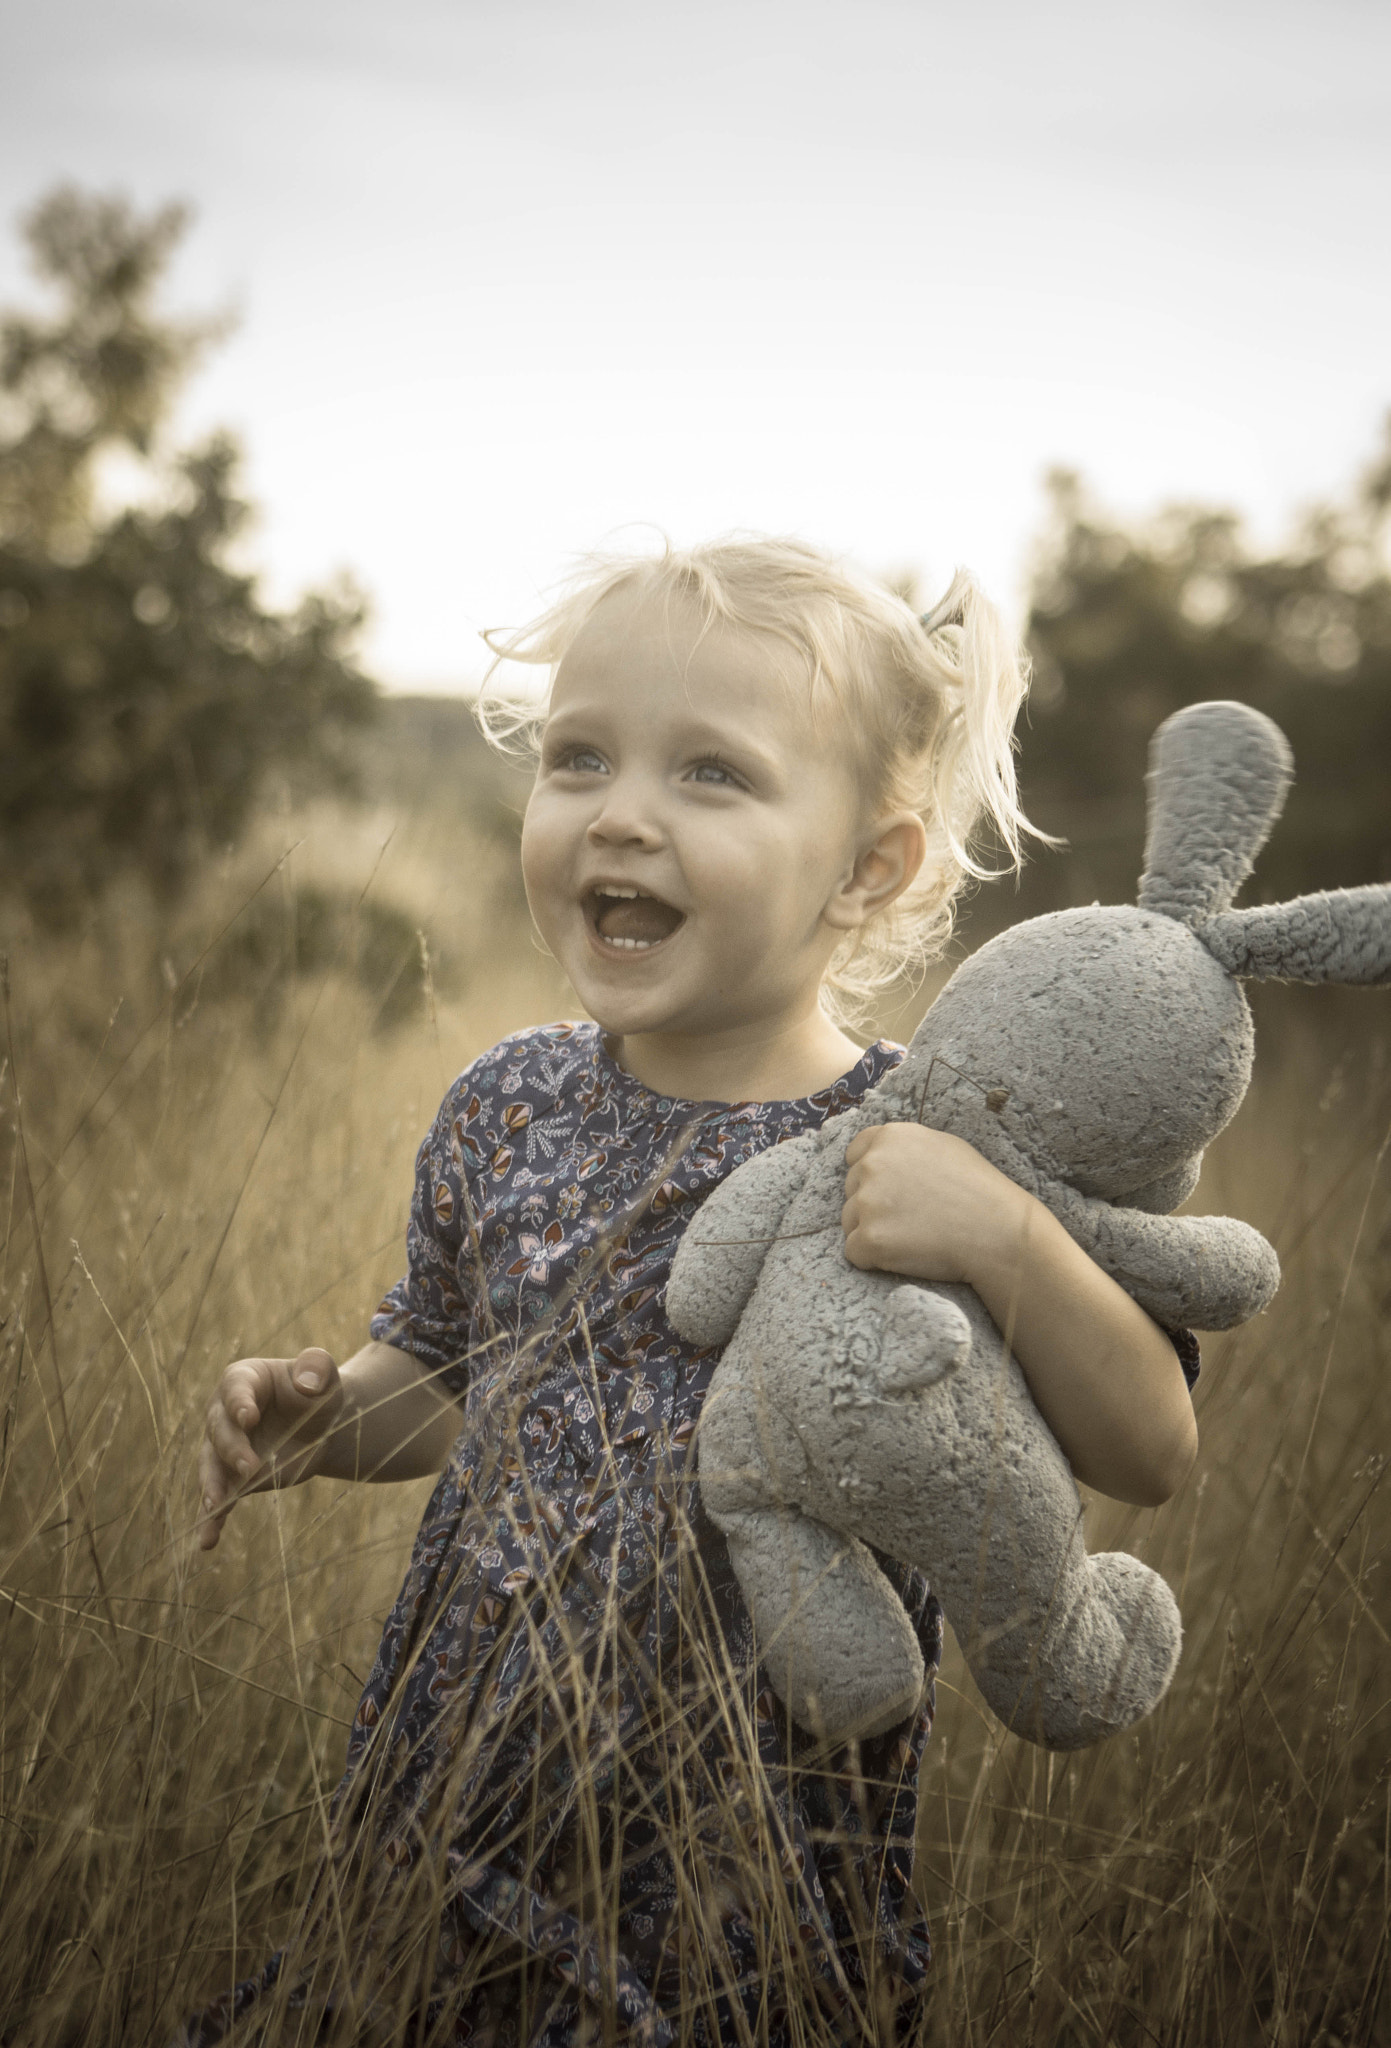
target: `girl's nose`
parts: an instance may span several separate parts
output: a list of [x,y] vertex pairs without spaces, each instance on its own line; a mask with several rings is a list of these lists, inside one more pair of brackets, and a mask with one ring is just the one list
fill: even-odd
[[608,783],[600,810],[588,826],[587,835],[593,843],[612,846],[629,845],[650,848],[661,844],[664,837],[657,809],[649,791],[645,793],[628,779],[616,777]]

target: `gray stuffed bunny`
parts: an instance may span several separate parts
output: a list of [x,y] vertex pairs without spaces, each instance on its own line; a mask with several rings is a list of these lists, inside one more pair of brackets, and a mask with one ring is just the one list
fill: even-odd
[[970,1288],[922,1286],[848,1265],[840,1230],[846,1146],[862,1128],[908,1118],[964,1138],[1046,1205],[1094,1260],[1163,1326],[1221,1330],[1268,1304],[1280,1279],[1275,1252],[1256,1231],[1233,1219],[1169,1215],[1196,1186],[1203,1150],[1235,1113],[1250,1080],[1254,1033],[1240,978],[1374,984],[1391,980],[1391,886],[1331,892],[1272,907],[1229,908],[1282,805],[1292,768],[1286,739],[1266,717],[1239,703],[1207,702],[1176,713],[1151,743],[1149,831],[1138,905],[1067,910],[1021,924],[993,940],[957,969],[920,1026],[905,1059],[858,1107],[746,1164],[715,1193],[688,1229],[673,1266],[666,1307],[672,1324],[694,1343],[728,1346],[714,1374],[697,1439],[703,1504],[726,1537],[771,1682],[797,1721],[830,1737],[882,1733],[913,1709],[925,1674],[909,1618],[868,1546],[924,1570],[942,1600],[983,1697],[1011,1729],[1056,1749],[1083,1746],[1149,1713],[1170,1683],[1182,1640],[1177,1606],[1165,1582],[1129,1554],[1086,1554],[1080,1500],[1068,1466],[1001,1337]]

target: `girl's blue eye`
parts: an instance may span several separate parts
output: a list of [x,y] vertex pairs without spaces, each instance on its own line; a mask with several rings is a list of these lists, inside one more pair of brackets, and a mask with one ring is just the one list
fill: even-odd
[[592,748],[580,746],[572,748],[563,753],[555,765],[561,769],[584,773],[604,772],[606,764],[602,756]]
[[692,768],[692,779],[699,781],[734,787],[739,786],[739,779],[733,770],[717,756],[710,756],[697,761]]

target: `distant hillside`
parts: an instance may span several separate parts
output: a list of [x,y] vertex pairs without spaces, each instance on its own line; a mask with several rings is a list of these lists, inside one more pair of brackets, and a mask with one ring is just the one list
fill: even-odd
[[380,700],[380,716],[362,746],[362,786],[367,797],[406,809],[425,808],[439,815],[465,819],[502,838],[516,839],[530,781],[529,773],[504,761],[488,744],[478,728],[469,698],[433,695],[385,695]]

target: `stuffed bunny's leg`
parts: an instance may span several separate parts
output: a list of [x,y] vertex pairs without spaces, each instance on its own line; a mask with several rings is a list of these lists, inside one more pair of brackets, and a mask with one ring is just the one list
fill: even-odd
[[918,1706],[926,1676],[921,1648],[901,1600],[867,1548],[857,1540],[839,1536],[793,1509],[738,1510],[714,1517],[726,1537],[734,1567],[754,1621],[759,1655],[775,1691],[801,1727],[832,1740],[871,1737],[899,1725]]

